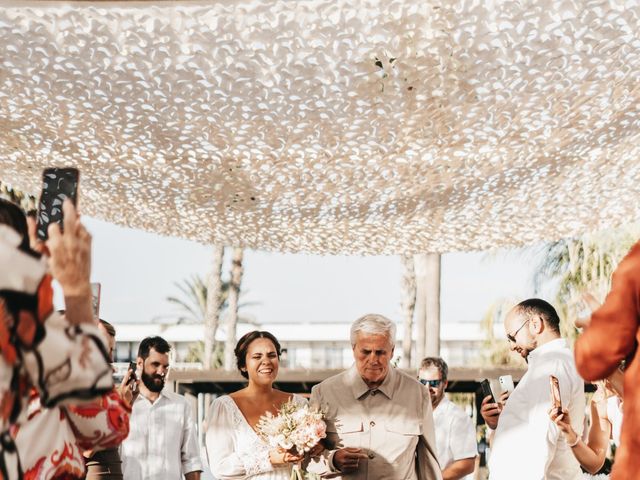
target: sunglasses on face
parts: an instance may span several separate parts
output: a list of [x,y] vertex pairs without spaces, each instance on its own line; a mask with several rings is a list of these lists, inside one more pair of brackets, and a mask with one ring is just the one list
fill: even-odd
[[442,382],[442,380],[431,380],[419,379],[420,383],[426,386],[427,386],[434,388],[438,388]]
[[520,330],[528,323],[530,319],[528,319],[512,334],[507,334],[506,336],[509,342],[516,343],[516,339],[515,337]]

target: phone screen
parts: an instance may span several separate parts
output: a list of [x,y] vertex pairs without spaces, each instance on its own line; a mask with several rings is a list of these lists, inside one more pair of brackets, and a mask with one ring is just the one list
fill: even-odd
[[559,416],[562,412],[562,406],[560,394],[559,383],[558,379],[554,376],[550,374],[550,383],[552,406],[556,411]]
[[79,177],[79,171],[75,168],[49,168],[44,170],[42,191],[38,207],[37,226],[37,235],[39,239],[44,241],[48,239],[48,228],[51,223],[58,223],[62,229],[63,214],[62,207],[63,201],[68,198],[72,200],[74,204],[77,204],[77,193]]
[[130,382],[137,380],[136,372],[137,366],[136,362],[130,362],[129,365],[129,370],[131,370],[131,373],[129,381]]

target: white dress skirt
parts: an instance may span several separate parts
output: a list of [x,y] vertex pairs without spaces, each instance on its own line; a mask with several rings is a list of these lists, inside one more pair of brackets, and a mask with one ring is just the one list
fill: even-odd
[[[249,425],[233,399],[226,395],[217,398],[212,402],[208,417],[206,437],[206,451],[209,465],[213,475],[217,480],[236,479],[269,480],[290,480],[292,466],[274,467],[269,460],[269,447],[257,434],[253,428]],[[307,401],[302,397],[295,395],[293,397],[296,402],[304,403]]]

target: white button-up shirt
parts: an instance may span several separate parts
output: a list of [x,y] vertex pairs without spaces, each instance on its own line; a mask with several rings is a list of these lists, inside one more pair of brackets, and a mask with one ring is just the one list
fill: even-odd
[[203,470],[198,444],[195,424],[190,406],[185,398],[172,392],[163,391],[155,402],[151,403],[147,398],[140,394],[134,403],[130,420],[130,434],[121,445],[120,451],[123,464],[123,475],[126,480],[180,480],[186,473]]
[[[477,456],[477,450],[476,433],[472,420],[463,410],[444,396],[433,413],[436,439],[436,448],[439,461],[443,471],[455,461],[469,458],[473,458]],[[474,478],[473,473],[462,478],[470,480]]]
[[489,466],[491,480],[512,480],[516,477],[520,480],[577,480],[582,478],[580,467],[571,450],[557,426],[550,420],[548,411],[551,407],[550,386],[549,375],[558,377],[562,404],[569,412],[573,429],[580,435],[583,428],[585,405],[584,383],[576,370],[573,354],[563,339],[557,339],[540,346],[530,353],[528,370],[509,398],[500,416],[492,445]]

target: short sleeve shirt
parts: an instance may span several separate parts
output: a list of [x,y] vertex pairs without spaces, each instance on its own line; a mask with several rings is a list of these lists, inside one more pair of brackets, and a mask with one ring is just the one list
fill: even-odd
[[[434,419],[436,440],[436,448],[439,461],[443,470],[455,461],[477,456],[477,448],[476,435],[472,420],[463,410],[448,399],[444,397],[433,412]],[[466,479],[473,479],[475,475],[470,475],[463,478]]]

